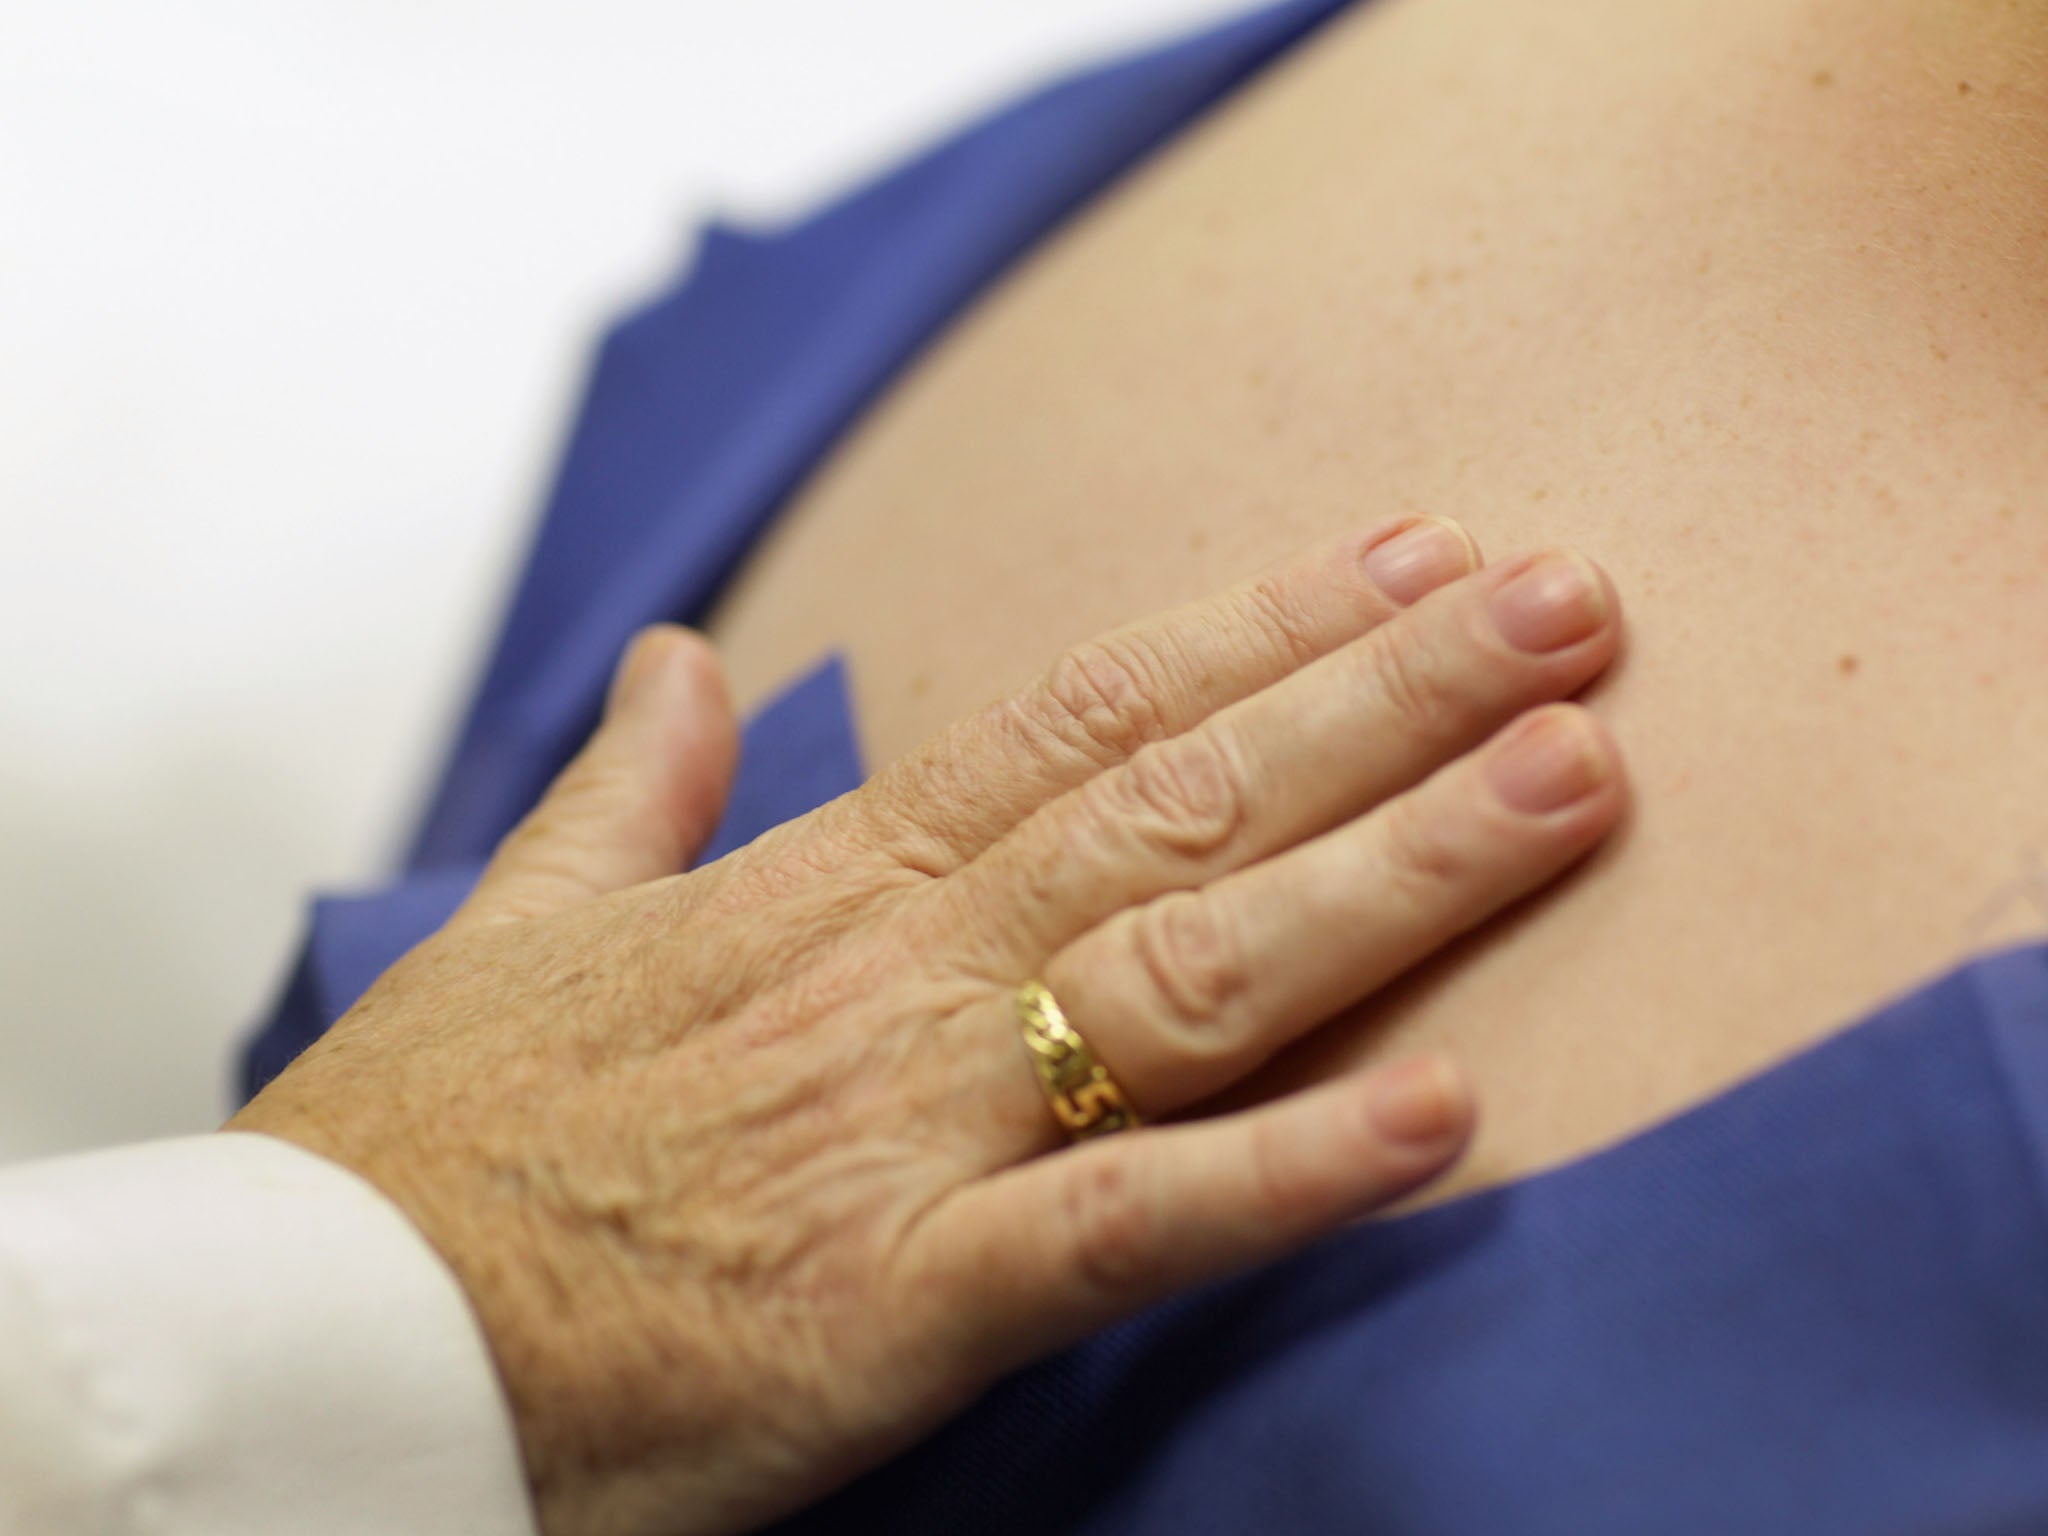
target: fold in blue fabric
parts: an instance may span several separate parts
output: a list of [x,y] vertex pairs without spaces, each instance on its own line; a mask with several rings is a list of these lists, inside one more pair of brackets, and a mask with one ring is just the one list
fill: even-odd
[[[1964,965],[1710,1103],[1591,1159],[1417,1215],[1347,1230],[1291,1261],[1158,1308],[1007,1381],[935,1438],[786,1525],[790,1533],[1363,1531],[1438,1536],[1682,1536],[2048,1532],[2048,946],[2023,946]],[[594,727],[614,659],[644,623],[699,620],[802,480],[868,403],[968,301],[1089,197],[1345,6],[1341,0],[1297,0],[1040,92],[791,229],[768,235],[714,227],[683,280],[608,336],[495,650],[399,877],[380,891],[321,900],[290,982],[244,1059],[244,1090],[260,1088],[462,900],[489,853]],[[709,859],[859,784],[865,776],[841,661],[830,657],[748,722],[734,794]]]

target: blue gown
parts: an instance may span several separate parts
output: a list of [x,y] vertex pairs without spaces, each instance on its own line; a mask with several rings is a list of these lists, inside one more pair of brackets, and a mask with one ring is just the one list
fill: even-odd
[[[1332,1531],[1449,1536],[1784,1536],[2048,1532],[2048,946],[2033,944],[1972,962],[1927,983],[1784,1064],[1603,1154],[1423,1213],[1339,1234],[1293,1260],[1165,1305],[1009,1380],[937,1437],[788,1524],[790,1532],[1122,1533],[1126,1536]],[[636,628],[663,619],[698,622],[755,540],[839,434],[964,304],[1090,195],[1336,13],[1345,0],[1292,0],[1178,44],[1068,80],[1001,112],[791,229],[770,234],[711,227],[688,276],[609,334],[504,629],[400,877],[382,891],[316,902],[305,948],[273,1016],[248,1048],[244,1089],[260,1087],[455,906],[488,854],[595,725],[611,665]],[[738,785],[712,857],[858,784],[864,775],[839,659],[829,658],[748,723]]]

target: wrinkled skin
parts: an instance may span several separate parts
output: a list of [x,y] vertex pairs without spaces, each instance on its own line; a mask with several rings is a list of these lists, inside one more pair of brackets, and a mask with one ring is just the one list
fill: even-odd
[[[649,630],[625,659],[601,730],[499,853],[472,898],[227,1127],[286,1138],[362,1174],[405,1210],[466,1288],[506,1389],[542,1526],[556,1536],[745,1530],[809,1502],[927,1433],[1003,1373],[1179,1288],[1273,1258],[1426,1182],[1457,1159],[1475,1112],[1455,1066],[1432,1057],[1328,1083],[1248,1110],[1202,1116],[1201,1106],[1319,1023],[1576,861],[1613,827],[1626,797],[1612,742],[1570,695],[1608,665],[1618,642],[1618,600],[1589,561],[1554,559],[1519,584],[1556,593],[1549,626],[1495,618],[1497,596],[1534,557],[1487,569],[1452,524],[1377,585],[1366,559],[1415,523],[1409,518],[1308,553],[1220,596],[1096,640],[852,793],[704,869],[682,874],[715,823],[734,761],[736,733],[712,652],[685,630]],[[1020,1048],[1013,990],[1039,975],[1153,1125],[1067,1148]],[[1578,798],[1540,814],[1505,801],[1499,770],[1509,745],[1539,737],[1581,780]],[[1575,597],[1558,574],[1576,567],[1593,578]]]

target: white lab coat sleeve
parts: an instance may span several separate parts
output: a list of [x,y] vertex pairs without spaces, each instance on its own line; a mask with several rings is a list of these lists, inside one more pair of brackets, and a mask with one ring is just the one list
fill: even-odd
[[485,1341],[455,1277],[397,1207],[357,1175],[282,1141],[254,1134],[218,1133],[0,1167],[0,1533],[11,1536],[534,1536],[535,1528],[508,1410]]

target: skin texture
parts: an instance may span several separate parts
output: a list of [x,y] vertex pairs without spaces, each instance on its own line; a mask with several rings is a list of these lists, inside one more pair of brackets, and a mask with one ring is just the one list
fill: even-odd
[[1471,1156],[1429,1198],[1528,1173],[1620,1138],[1766,1066],[1967,956],[2048,932],[2048,696],[2038,684],[2048,645],[2048,312],[2039,301],[2048,273],[2048,6],[1965,0],[1390,0],[1351,12],[1083,214],[945,336],[824,465],[711,624],[745,707],[832,646],[848,651],[866,749],[877,765],[1062,645],[1123,613],[1173,601],[1369,510],[1455,515],[1492,548],[1560,537],[1595,554],[1630,595],[1630,653],[1586,698],[1626,746],[1641,794],[1632,822],[1532,919],[1518,914],[1459,945],[1278,1063],[1250,1097],[1427,1045],[1457,1051],[1490,1107]]
[[[861,789],[703,869],[680,875],[714,823],[734,755],[734,725],[711,651],[686,631],[652,630],[627,659],[602,729],[494,860],[476,894],[227,1127],[285,1138],[360,1172],[406,1210],[469,1294],[508,1392],[541,1521],[553,1536],[742,1531],[805,1503],[920,1437],[1004,1372],[1174,1290],[1270,1258],[1405,1195],[1457,1159],[1474,1114],[1460,1073],[1431,1055],[1228,1115],[1200,1111],[1276,1051],[1578,860],[1621,819],[1626,791],[1612,742],[1571,696],[1613,660],[1620,642],[1618,595],[1583,556],[1531,554],[1476,571],[1477,547],[1450,525],[1398,519],[1322,544],[1217,597],[1076,646],[1034,683],[968,717]],[[1043,975],[1152,1126],[1068,1148],[1026,1066],[1010,993]],[[1545,810],[1504,770],[1533,745],[1570,793]]]

